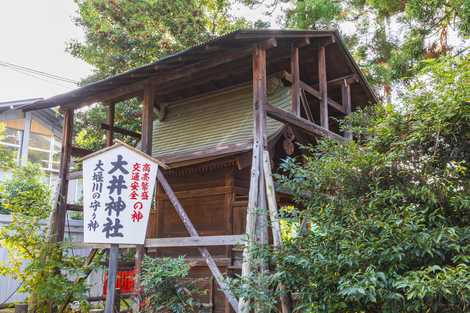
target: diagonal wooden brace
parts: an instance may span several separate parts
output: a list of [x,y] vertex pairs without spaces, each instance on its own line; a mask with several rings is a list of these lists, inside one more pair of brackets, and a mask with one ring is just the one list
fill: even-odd
[[[165,177],[161,170],[158,170],[157,175],[157,180],[161,185],[168,197],[168,198],[175,208],[185,227],[191,237],[199,237],[198,233],[191,221],[175,194]],[[225,295],[234,311],[238,313],[238,302],[225,283],[224,278],[222,274],[217,266],[215,261],[209,252],[207,248],[203,247],[198,248],[200,253],[205,260],[211,272],[218,284],[221,289]]]

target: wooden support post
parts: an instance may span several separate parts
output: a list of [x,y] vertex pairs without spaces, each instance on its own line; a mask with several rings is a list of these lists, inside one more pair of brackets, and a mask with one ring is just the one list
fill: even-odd
[[64,233],[67,203],[68,181],[68,175],[70,163],[73,137],[73,123],[74,113],[73,109],[69,109],[64,112],[63,136],[62,140],[61,157],[59,172],[59,184],[58,203],[55,215],[55,225],[54,229],[55,237],[57,242],[63,241],[64,237]]
[[299,101],[300,95],[300,84],[299,86],[300,78],[299,55],[299,49],[296,45],[292,44],[291,51],[291,66],[292,88],[291,86],[292,94],[292,104],[291,111],[296,114],[300,116],[300,105]]
[[[186,212],[177,198],[174,192],[163,174],[162,170],[158,170],[157,175],[157,179],[160,184],[167,195],[170,201],[174,207],[183,224],[191,237],[199,237],[199,235]],[[228,287],[224,281],[224,278],[217,265],[215,261],[209,252],[207,248],[199,247],[198,249],[201,255],[205,260],[213,276],[217,282],[222,291],[230,303],[234,311],[238,313],[238,301],[231,292]]]
[[[282,245],[281,230],[279,221],[277,203],[272,175],[269,152],[265,150],[263,154],[263,168],[265,176],[266,187],[268,204],[273,238],[273,245],[275,250],[278,250]],[[290,313],[292,310],[292,305],[290,297],[287,292],[286,288],[283,284],[279,284],[278,288],[280,289],[281,293],[281,307],[282,313]]]
[[107,116],[107,124],[110,126],[106,134],[106,146],[111,146],[113,143],[114,131],[113,131],[115,116],[115,103],[112,103],[108,105]]
[[[258,121],[258,134],[261,143],[260,148],[259,168],[260,170],[258,199],[258,207],[259,211],[257,215],[256,231],[258,240],[260,245],[264,246],[268,244],[268,218],[266,197],[265,180],[263,169],[263,161],[262,152],[268,149],[267,143],[266,120],[266,112],[265,107],[267,103],[267,86],[266,63],[266,50],[262,48],[256,48],[253,57],[253,61],[254,79],[253,86],[257,92],[254,92],[255,98],[253,99],[255,107],[255,117]],[[267,271],[268,266],[265,262],[261,262],[260,265],[262,271]]]
[[[352,110],[351,103],[351,94],[350,85],[349,83],[345,78],[341,86],[341,91],[342,97],[341,95],[342,100],[342,104],[345,110],[346,116],[350,115]],[[345,139],[352,140],[352,132],[350,131],[346,131],[344,135]]]
[[319,86],[319,90],[321,95],[320,104],[320,116],[321,126],[326,129],[329,130],[328,109],[328,101],[327,84],[326,65],[325,46],[321,46],[318,51],[318,64]]
[[[141,148],[144,153],[151,155],[152,153],[152,142],[153,120],[153,111],[155,100],[155,90],[150,84],[145,86],[143,102],[142,119],[141,144]],[[144,255],[145,251],[144,245],[136,245],[135,264],[135,289],[137,294],[141,293],[140,292],[140,280],[139,278],[141,270]]]
[[[267,147],[266,124],[266,115],[265,106],[267,102],[266,71],[266,50],[260,47],[256,47],[253,53],[253,113],[254,125],[253,132],[254,138],[253,143],[251,175],[246,222],[246,232],[248,240],[243,253],[242,273],[242,277],[247,277],[251,271],[256,270],[253,263],[253,257],[252,253],[255,245],[255,238],[262,246],[268,243],[267,215],[266,208],[266,190],[264,186],[264,173],[262,169],[263,157],[262,153]],[[249,313],[249,299],[241,298],[239,304],[239,309],[240,313]],[[267,264],[259,259],[260,270],[267,270]]]
[[117,271],[119,252],[119,244],[111,244],[111,247],[109,251],[109,260],[108,277],[107,292],[105,308],[105,313],[114,313],[113,311],[115,300],[115,293],[116,289],[115,288],[117,275]]

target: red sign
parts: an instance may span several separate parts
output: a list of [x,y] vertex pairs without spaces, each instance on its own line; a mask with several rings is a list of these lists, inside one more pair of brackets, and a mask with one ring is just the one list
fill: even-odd
[[[123,294],[132,293],[134,292],[135,274],[135,270],[132,270],[128,271],[118,271],[117,274],[116,285],[116,289],[120,289],[120,293]],[[108,277],[108,273],[106,272],[105,271],[104,279],[103,292],[103,296],[106,296],[107,294]]]

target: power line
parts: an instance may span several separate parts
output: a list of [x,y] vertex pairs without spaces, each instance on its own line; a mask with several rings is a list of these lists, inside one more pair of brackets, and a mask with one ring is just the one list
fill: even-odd
[[[24,74],[28,73],[41,76],[47,78],[56,80],[76,85],[78,85],[78,81],[76,81],[72,79],[57,75],[48,73],[23,66],[3,61],[0,60],[0,65]],[[38,78],[40,77],[35,77]]]

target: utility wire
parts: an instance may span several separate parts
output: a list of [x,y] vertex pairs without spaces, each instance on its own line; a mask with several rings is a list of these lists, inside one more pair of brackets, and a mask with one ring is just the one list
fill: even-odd
[[28,73],[41,76],[47,78],[56,80],[76,85],[80,84],[77,82],[79,81],[72,80],[72,79],[57,75],[48,73],[30,68],[28,67],[18,65],[0,60],[0,66],[6,67],[24,74]]

